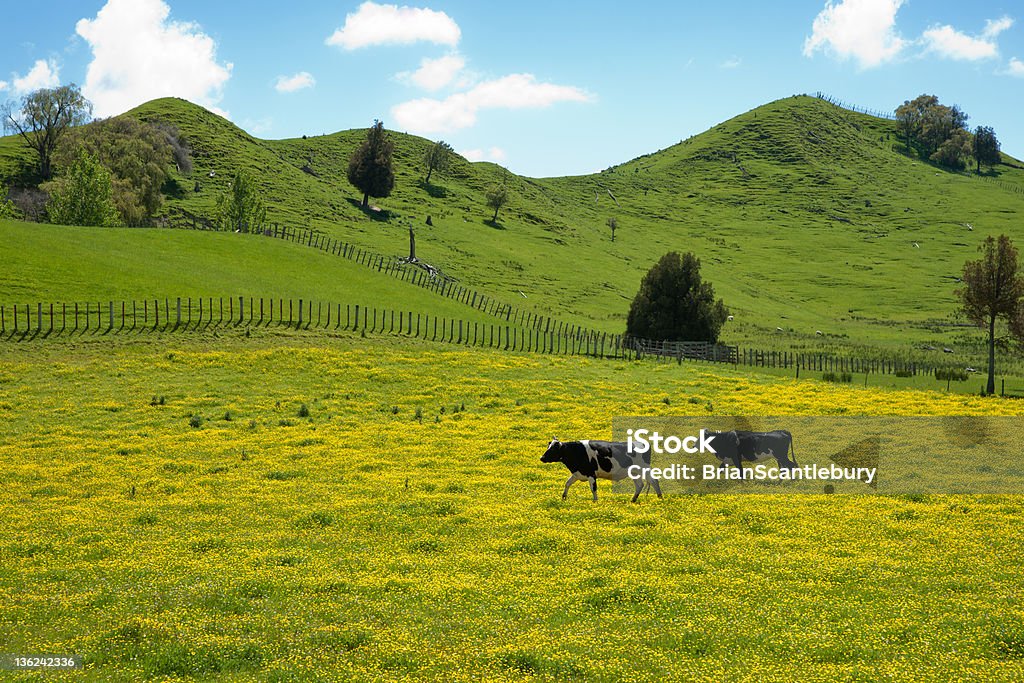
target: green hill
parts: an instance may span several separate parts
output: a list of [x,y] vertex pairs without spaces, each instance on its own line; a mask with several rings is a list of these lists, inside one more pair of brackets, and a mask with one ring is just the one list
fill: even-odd
[[[365,134],[361,130],[290,140],[258,140],[217,115],[178,99],[149,102],[129,114],[142,118],[171,120],[188,137],[194,150],[195,170],[190,178],[177,178],[178,191],[166,204],[172,223],[186,213],[207,217],[235,170],[249,169],[264,187],[271,222],[314,229],[384,254],[404,254],[409,224],[417,228],[419,257],[442,267],[466,285],[537,311],[618,333],[643,272],[667,250],[693,250],[702,260],[706,274],[736,316],[723,333],[728,340],[783,348],[868,346],[889,351],[908,344],[952,347],[971,354],[980,336],[954,319],[956,277],[985,235],[1005,232],[1024,242],[1024,168],[1010,157],[987,179],[949,172],[902,154],[893,122],[850,112],[818,99],[800,96],[776,101],[736,117],[680,144],[589,176],[537,179],[516,176],[493,164],[457,160],[450,172],[424,187],[421,157],[429,141],[395,132],[396,189],[391,197],[376,202],[383,211],[368,216],[356,206],[357,192],[344,180],[348,156]],[[505,179],[514,195],[499,217],[500,229],[487,225],[484,193],[489,184]],[[16,161],[16,139],[0,140],[0,175],[10,175]],[[614,244],[606,220],[614,215],[620,223]]]

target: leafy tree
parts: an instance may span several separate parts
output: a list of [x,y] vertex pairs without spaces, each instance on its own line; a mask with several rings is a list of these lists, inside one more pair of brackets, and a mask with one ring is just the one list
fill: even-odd
[[957,170],[964,169],[972,152],[972,135],[962,128],[952,132],[950,136],[940,144],[939,148],[931,155],[930,159],[944,166]]
[[1024,278],[1019,272],[1017,250],[1008,236],[1000,235],[997,239],[989,236],[979,248],[982,256],[979,260],[965,262],[963,273],[963,286],[957,293],[963,304],[963,311],[970,321],[982,328],[987,327],[989,352],[987,394],[995,393],[994,365],[995,361],[995,339],[996,323],[999,318],[1008,322],[1011,335],[1024,340],[1024,317],[1021,310],[1021,300],[1024,295]]
[[4,189],[0,187],[0,219],[7,218],[19,218],[20,214],[14,202],[9,199],[8,192]]
[[899,132],[903,135],[908,151],[911,149],[912,141],[916,139],[920,132],[921,122],[927,109],[938,104],[938,98],[932,95],[922,95],[911,101],[906,101],[896,109],[895,113]]
[[40,89],[23,97],[20,108],[16,111],[10,102],[3,106],[4,127],[7,132],[17,133],[37,155],[37,171],[42,180],[50,180],[53,174],[52,156],[63,136],[69,129],[87,122],[91,116],[93,106],[81,93],[77,85],[71,84],[50,89]]
[[240,170],[234,177],[229,187],[218,200],[216,215],[216,225],[218,230],[226,230],[236,232],[256,232],[262,230],[266,223],[266,209],[259,190],[246,172]]
[[485,195],[488,207],[494,209],[494,213],[490,223],[496,223],[499,210],[508,203],[510,196],[509,190],[504,183],[491,185],[487,190]]
[[394,186],[395,177],[392,166],[393,144],[386,132],[381,121],[375,120],[374,125],[368,131],[366,140],[354,151],[349,161],[347,175],[349,182],[363,193],[362,208],[368,208],[369,197],[381,198],[389,196]]
[[618,222],[616,217],[611,217],[607,219],[606,225],[610,228],[611,234],[611,241],[614,242],[615,240],[615,233],[618,226]]
[[63,225],[100,226],[108,227],[121,225],[119,215],[113,201],[111,175],[94,156],[86,152],[81,154],[71,166],[66,175],[60,176],[46,185],[50,195],[47,210],[50,222]]
[[968,118],[956,105],[949,107],[938,103],[926,109],[922,117],[920,126],[919,139],[930,156],[936,152],[941,146],[946,141],[958,130],[962,130]]
[[975,129],[973,140],[972,152],[977,164],[977,170],[980,174],[980,170],[982,163],[991,167],[1001,163],[1000,144],[992,127],[980,126]]
[[169,176],[169,168],[174,159],[174,149],[170,141],[168,130],[124,116],[94,122],[71,131],[64,137],[55,154],[54,160],[58,168],[69,164],[84,151],[96,157],[113,176],[113,199],[125,224],[135,226],[147,224],[160,208],[163,201],[162,187]]
[[451,157],[454,151],[451,145],[443,141],[439,141],[428,148],[424,156],[424,161],[427,167],[427,174],[424,182],[429,184],[431,175],[434,171],[441,173],[446,172],[450,164]]
[[717,341],[720,330],[729,313],[721,299],[715,300],[712,284],[702,281],[700,273],[700,261],[691,253],[668,252],[644,276],[639,290],[631,305],[627,321],[627,333],[637,337],[677,341]]

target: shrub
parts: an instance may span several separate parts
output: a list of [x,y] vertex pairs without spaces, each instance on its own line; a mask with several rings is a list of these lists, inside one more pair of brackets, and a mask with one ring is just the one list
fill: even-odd
[[201,416],[197,414],[192,414],[189,419],[189,426],[195,429],[201,428],[203,420]]
[[308,406],[304,403],[302,403],[299,408],[297,416],[301,418],[307,418],[311,415]]

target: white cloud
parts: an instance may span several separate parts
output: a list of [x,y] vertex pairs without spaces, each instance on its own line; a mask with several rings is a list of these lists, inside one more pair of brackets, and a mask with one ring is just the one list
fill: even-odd
[[1007,30],[1013,26],[1015,22],[1010,16],[1004,16],[999,19],[995,20],[990,19],[986,21],[986,26],[983,31],[982,35],[986,37],[995,37],[1004,31]]
[[1024,62],[1015,57],[1010,59],[1006,70],[1004,73],[1011,76],[1024,78]]
[[922,38],[928,50],[942,56],[957,60],[973,61],[998,57],[998,47],[995,41],[999,34],[1012,26],[1014,22],[1010,17],[1003,17],[997,20],[987,20],[985,29],[979,37],[970,36],[948,25],[932,27],[923,33]]
[[6,81],[0,81],[0,92],[7,90],[9,87],[9,83]]
[[24,94],[43,88],[54,88],[60,84],[59,69],[55,61],[37,60],[27,74],[21,77],[15,76],[13,80],[13,89],[15,93]]
[[472,162],[485,161],[490,161],[499,163],[505,160],[506,154],[504,150],[498,147],[491,147],[489,150],[475,149],[466,150],[458,152],[461,156]]
[[316,82],[314,77],[309,72],[300,72],[292,76],[288,77],[282,75],[278,77],[274,88],[281,93],[289,93],[314,86]]
[[467,91],[454,94],[442,100],[429,98],[422,98],[401,103],[392,108],[391,113],[400,129],[421,133],[447,132],[469,127],[475,124],[478,112],[485,109],[509,109],[544,108],[564,101],[587,102],[592,101],[592,96],[579,88],[538,82],[532,74],[513,74],[498,79],[482,82]]
[[464,68],[466,63],[464,58],[456,54],[452,54],[434,59],[422,59],[419,67],[415,72],[398,74],[399,80],[410,83],[425,90],[435,91],[450,85]]
[[251,134],[257,136],[263,135],[269,133],[273,128],[273,118],[266,117],[259,119],[246,119],[239,126]]
[[812,56],[817,50],[825,50],[842,59],[855,59],[861,68],[871,68],[893,59],[908,45],[895,30],[896,14],[906,0],[841,0],[837,3],[828,0],[825,7],[814,20],[811,35],[805,41],[803,52],[805,56]]
[[344,26],[327,38],[326,43],[333,46],[339,46],[349,51],[375,45],[399,45],[425,41],[454,47],[459,42],[461,35],[460,28],[446,13],[425,8],[400,7],[392,4],[384,5],[371,2],[363,2],[355,13],[347,14]]
[[739,67],[742,63],[742,59],[738,57],[733,57],[718,65],[724,69],[734,69]]
[[169,20],[170,7],[162,0],[109,0],[93,19],[81,19],[76,26],[76,32],[90,44],[93,55],[82,90],[84,95],[93,102],[96,115],[102,117],[116,115],[149,100],[161,97],[175,96],[187,99],[226,116],[216,105],[222,98],[222,89],[230,78],[233,64],[217,62],[216,43],[194,23]]

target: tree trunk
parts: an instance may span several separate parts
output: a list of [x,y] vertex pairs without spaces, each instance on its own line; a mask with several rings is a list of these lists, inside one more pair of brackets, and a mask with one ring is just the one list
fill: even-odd
[[413,228],[410,226],[409,230],[410,246],[409,261],[416,261],[415,238]]
[[361,208],[367,209],[368,207],[368,200],[369,196],[368,193],[364,193],[361,206],[363,207]]
[[424,182],[424,184],[429,184],[429,182],[432,172],[433,168],[428,168],[428,172]]
[[994,345],[994,337],[995,315],[990,315],[989,332],[989,343],[988,378],[986,393],[990,395],[995,394],[994,369],[995,350]]
[[498,213],[500,209],[496,208],[491,222],[496,224]]

